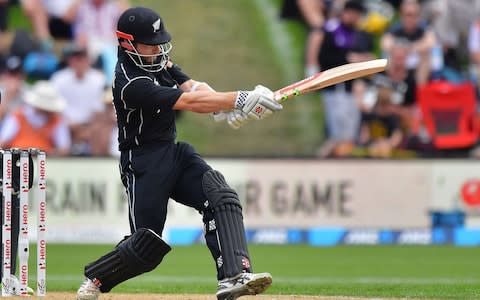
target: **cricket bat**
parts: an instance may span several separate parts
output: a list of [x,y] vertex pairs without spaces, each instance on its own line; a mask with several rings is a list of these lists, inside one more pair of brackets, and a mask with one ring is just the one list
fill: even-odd
[[351,63],[332,68],[316,74],[275,91],[274,96],[275,100],[280,103],[292,97],[300,95],[314,91],[333,85],[346,81],[374,74],[385,70],[387,65],[387,59],[377,59],[368,61],[355,63]]

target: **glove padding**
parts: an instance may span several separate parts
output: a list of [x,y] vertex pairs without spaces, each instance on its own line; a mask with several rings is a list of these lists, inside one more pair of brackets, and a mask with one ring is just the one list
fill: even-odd
[[247,123],[248,123],[249,118],[248,117],[242,110],[238,109],[233,109],[233,110],[227,113],[227,122],[231,128],[235,129],[239,129],[239,128]]
[[249,119],[247,115],[242,111],[239,109],[232,109],[234,110],[216,112],[212,113],[212,116],[215,122],[220,122],[224,120],[226,120],[230,127],[234,129],[239,129],[239,128],[247,123]]
[[261,85],[257,85],[253,91],[239,91],[237,97],[235,104],[235,108],[239,109],[246,114],[250,118],[258,120],[267,117],[276,111],[282,110],[283,106],[274,100],[274,93],[269,89]]

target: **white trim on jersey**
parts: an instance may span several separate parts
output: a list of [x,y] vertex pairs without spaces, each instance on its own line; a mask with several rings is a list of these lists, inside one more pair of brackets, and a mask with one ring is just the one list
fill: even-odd
[[143,113],[143,109],[140,109],[140,123],[138,132],[139,136],[142,132],[143,125],[144,121]]
[[[154,81],[151,77],[145,76],[139,76],[131,78],[128,75],[125,68],[123,63],[120,64],[123,73],[125,77],[128,81],[123,87],[121,90],[120,100],[122,101],[124,110],[128,111],[126,120],[127,124],[131,121],[130,120],[131,113],[135,112],[138,109],[130,108],[128,107],[126,102],[124,99],[124,92],[127,87],[134,81],[140,79],[147,79],[153,81]],[[137,146],[139,145],[138,136],[141,134],[143,125],[143,111],[144,110],[140,109],[140,123],[137,129],[137,134],[136,134],[134,139]],[[124,135],[125,140],[127,137],[126,127],[124,125],[123,129]]]
[[[127,188],[128,202],[130,213],[130,217],[132,224],[133,228],[133,232],[137,230],[135,214],[135,176],[133,171],[131,167],[132,163],[132,150],[129,150],[129,161],[130,165],[129,167],[131,170],[131,177],[127,175]],[[132,184],[130,184],[130,181],[132,181]]]

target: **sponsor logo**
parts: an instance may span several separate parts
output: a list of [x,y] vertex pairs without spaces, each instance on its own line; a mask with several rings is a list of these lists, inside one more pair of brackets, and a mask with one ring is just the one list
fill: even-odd
[[5,252],[3,255],[4,261],[4,267],[8,269],[10,269],[11,250],[11,240],[9,239],[8,238],[5,242],[4,246]]
[[22,206],[22,225],[28,225],[28,205],[26,204]]
[[245,257],[242,257],[242,265],[244,269],[249,269],[251,266],[249,259]]
[[9,158],[6,162],[7,166],[6,164],[6,177],[7,175],[6,179],[11,179],[12,177],[12,162]]
[[[46,203],[45,201],[41,201],[39,204],[39,218],[40,218],[39,222],[43,223],[46,222]],[[43,228],[43,232],[45,229],[46,228]],[[45,227],[43,226],[38,226],[41,227]]]
[[40,160],[39,165],[40,165],[39,172],[39,177],[40,177],[39,179],[43,181],[44,180],[46,179],[46,171],[45,164],[46,164],[45,160]]
[[[39,255],[38,259],[41,260],[46,260],[46,240],[42,239],[39,242]],[[46,265],[43,263],[39,263],[40,268],[42,269],[46,269]]]
[[288,242],[288,231],[283,229],[261,229],[255,231],[252,238],[252,242],[256,243],[265,244],[287,244]]
[[23,163],[22,168],[22,181],[26,187],[25,186],[22,188],[26,189],[28,189],[23,191],[28,191],[29,175],[29,167],[28,163]]
[[255,109],[255,113],[260,114],[263,112],[263,107],[259,106],[258,105]]
[[28,283],[28,265],[22,265],[21,268],[20,280],[22,285],[27,285]]
[[344,239],[344,243],[347,244],[368,245],[374,245],[379,244],[379,232],[376,230],[354,230],[347,233]]
[[101,281],[97,278],[93,278],[92,281],[92,283],[98,287],[101,287],[102,285]]
[[161,20],[159,19],[152,24],[152,25],[154,32],[156,32],[160,30],[160,28]]
[[467,206],[472,207],[480,207],[480,180],[476,179],[472,179],[465,182],[464,182],[461,188],[461,196],[463,201]]
[[[11,200],[7,199],[4,199],[5,210],[5,214],[4,218],[5,222],[9,223],[10,225],[11,221],[11,213],[12,215],[11,207],[12,203]],[[4,225],[9,231],[11,225],[6,226],[6,224]]]
[[425,245],[430,244],[432,240],[432,235],[430,230],[407,230],[405,231],[401,231],[399,234],[397,241],[398,244],[404,244]]

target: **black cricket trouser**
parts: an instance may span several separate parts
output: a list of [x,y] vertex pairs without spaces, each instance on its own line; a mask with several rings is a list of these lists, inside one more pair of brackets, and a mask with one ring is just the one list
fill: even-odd
[[120,159],[120,166],[122,181],[126,189],[128,199],[130,228],[132,233],[141,228],[148,228],[154,230],[157,234],[162,235],[166,219],[168,200],[170,198],[189,207],[202,211],[207,200],[203,192],[202,183],[203,174],[211,168],[200,156],[191,145],[181,142],[175,144],[170,142],[161,144],[150,145],[137,149],[122,151]]

